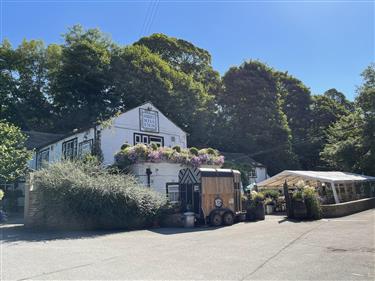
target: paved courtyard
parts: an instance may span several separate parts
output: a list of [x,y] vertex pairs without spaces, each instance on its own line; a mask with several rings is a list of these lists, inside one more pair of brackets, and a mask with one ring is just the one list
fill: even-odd
[[293,222],[286,220],[281,216],[268,216],[265,222],[241,223],[229,227],[217,228],[202,227],[191,230],[166,228],[126,232],[33,232],[25,230],[21,224],[9,224],[1,227],[1,280],[55,279],[60,280],[95,279],[99,280],[118,279],[209,279],[242,280],[252,279],[313,280],[375,280],[375,237],[374,233],[375,219],[375,210],[371,210],[342,218],[307,222]]

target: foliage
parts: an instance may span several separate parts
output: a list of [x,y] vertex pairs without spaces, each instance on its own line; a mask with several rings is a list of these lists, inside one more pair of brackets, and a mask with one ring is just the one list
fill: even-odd
[[375,85],[375,67],[372,63],[362,74],[364,81],[363,85],[358,88],[358,95],[356,100],[357,108],[358,109],[343,117],[328,129],[328,141],[321,154],[323,159],[327,162],[332,169],[337,169],[375,175]]
[[256,206],[254,207],[261,205],[265,204],[264,203],[265,198],[263,194],[259,192],[253,191],[251,193],[251,205]]
[[0,202],[3,198],[4,196],[4,192],[1,188],[0,190]]
[[322,215],[322,211],[319,197],[314,187],[309,187],[311,186],[304,185],[303,187],[299,188],[293,192],[292,200],[297,201],[303,202],[306,206],[307,213],[306,218],[309,219],[320,219]]
[[243,187],[244,188],[245,188],[250,184],[249,179],[249,174],[250,170],[254,168],[251,164],[245,163],[239,163],[231,161],[225,161],[222,167],[225,168],[232,169],[240,171],[241,175],[241,180]]
[[269,198],[273,200],[277,200],[278,199],[280,195],[278,191],[277,190],[269,189],[264,189],[266,190],[262,190],[261,192],[264,196],[265,198]]
[[298,165],[296,158],[291,148],[291,132],[285,114],[282,112],[280,94],[271,68],[258,61],[247,61],[240,66],[230,68],[223,78],[225,89],[219,97],[219,104],[222,109],[224,120],[227,120],[226,127],[221,129],[225,142],[231,145],[224,148],[225,150],[235,152],[241,152],[249,154],[267,166],[271,175],[287,168],[296,168]]
[[224,157],[217,152],[213,154],[208,154],[206,149],[199,150],[194,148],[192,153],[192,148],[188,149],[184,149],[180,148],[180,152],[173,148],[163,147],[157,148],[156,150],[149,146],[142,144],[138,144],[134,146],[129,146],[119,152],[115,156],[115,164],[118,168],[122,170],[126,170],[128,166],[139,161],[154,162],[166,161],[188,165],[196,167],[202,165],[216,165],[221,166],[224,162]]
[[40,192],[41,196],[42,210],[45,221],[39,222],[43,225],[50,226],[72,226],[73,221],[84,228],[124,228],[129,229],[145,227],[150,225],[162,215],[163,210],[167,205],[166,198],[146,188],[139,185],[134,178],[128,175],[117,174],[113,174],[101,167],[92,163],[72,162],[67,161],[53,164],[48,166],[48,168],[40,170],[34,173],[33,183]]
[[31,153],[26,150],[24,143],[26,139],[25,135],[21,132],[19,128],[9,123],[0,121],[0,181],[12,181],[23,174],[25,172],[27,163],[31,156]]
[[6,210],[7,211],[11,212],[15,212],[18,211],[18,198],[23,197],[23,192],[19,189],[14,190],[10,189],[11,190],[6,190],[4,196],[4,200],[6,200],[6,204],[4,206]]

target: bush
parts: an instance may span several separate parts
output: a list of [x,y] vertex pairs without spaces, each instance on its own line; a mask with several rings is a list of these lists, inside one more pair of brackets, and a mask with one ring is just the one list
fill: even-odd
[[305,204],[306,208],[306,218],[309,219],[320,219],[322,215],[321,205],[319,199],[318,195],[316,191],[313,187],[308,186],[304,186],[304,187],[297,190],[293,193],[293,195],[292,200],[302,202]]
[[192,155],[198,156],[199,152],[197,148],[193,147],[192,146],[189,150]]
[[39,224],[49,227],[88,228],[119,228],[132,229],[146,227],[151,225],[158,220],[167,206],[166,198],[140,185],[130,175],[113,174],[101,167],[92,163],[74,162],[58,162],[34,173],[34,183],[41,197],[41,209],[43,217]]
[[179,153],[181,152],[181,147],[177,145],[178,146],[174,146],[172,149]]
[[306,206],[307,212],[307,218],[310,219],[320,219],[322,214],[322,211],[318,196],[314,188],[309,187],[305,187],[303,191],[304,193],[304,198]]
[[261,193],[267,198],[269,198],[276,201],[279,198],[280,194],[277,190],[267,189],[266,190],[262,190]]

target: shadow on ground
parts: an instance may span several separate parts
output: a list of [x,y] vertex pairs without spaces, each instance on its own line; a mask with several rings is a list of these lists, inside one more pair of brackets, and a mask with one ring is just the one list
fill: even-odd
[[13,224],[11,225],[5,225],[1,226],[0,231],[0,237],[3,243],[26,242],[39,242],[57,240],[61,240],[93,238],[106,235],[122,232],[125,230],[119,230],[109,231],[105,230],[81,231],[70,231],[48,230],[32,229],[24,227],[24,224]]

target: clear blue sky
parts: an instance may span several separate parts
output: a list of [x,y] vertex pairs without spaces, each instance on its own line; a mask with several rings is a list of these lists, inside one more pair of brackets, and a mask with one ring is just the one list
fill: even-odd
[[374,2],[370,1],[289,1],[160,1],[152,4],[147,1],[123,1],[119,0],[107,1],[102,0],[92,1],[54,0],[50,1],[8,0],[0,0],[2,5],[1,18],[3,38],[8,38],[15,47],[23,39],[42,39],[47,43],[62,43],[61,34],[65,32],[69,26],[79,23],[87,27],[97,27],[109,34],[118,44],[129,44],[139,39],[140,35],[147,35],[158,32],[187,40],[211,52],[214,67],[223,75],[230,66],[238,65],[248,59],[258,59],[277,69],[286,71],[300,79],[316,94],[322,93],[326,90],[333,87],[345,93],[350,100],[355,96],[355,87],[361,83],[360,72],[375,59],[374,34]]

